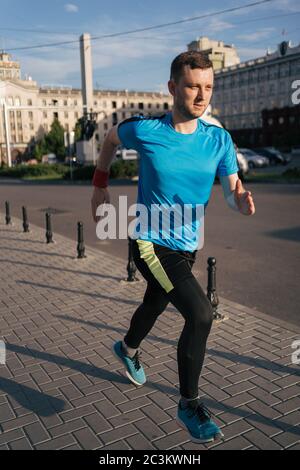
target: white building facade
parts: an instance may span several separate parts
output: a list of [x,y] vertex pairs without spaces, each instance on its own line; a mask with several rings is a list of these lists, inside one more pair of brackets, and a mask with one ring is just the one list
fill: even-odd
[[[24,80],[20,78],[20,68],[18,63],[12,61],[9,54],[1,53],[0,58],[0,101],[5,101],[7,108],[7,117],[9,137],[11,147],[12,159],[19,152],[24,152],[30,142],[37,141],[42,138],[45,133],[49,131],[54,118],[58,118],[66,132],[73,131],[78,120],[83,114],[83,103],[81,89],[76,89],[69,87],[41,87],[29,77]],[[172,108],[172,96],[157,92],[139,92],[123,90],[118,91],[108,90],[94,90],[93,97],[93,112],[97,113],[97,120],[98,126],[95,135],[99,149],[108,130],[114,125],[122,120],[137,114],[150,115],[161,114]],[[4,117],[1,108],[0,117],[0,161],[7,162]]]
[[293,47],[290,42],[283,42],[279,44],[275,52],[266,54],[265,56],[215,71],[215,85],[212,103],[213,111],[228,130],[251,129],[262,128],[262,111],[290,107],[294,106],[292,99],[293,90],[292,85],[295,81],[300,79],[300,45]]

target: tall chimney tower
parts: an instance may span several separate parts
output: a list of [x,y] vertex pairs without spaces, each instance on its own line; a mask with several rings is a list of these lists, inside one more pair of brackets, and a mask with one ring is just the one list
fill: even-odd
[[93,103],[93,91],[92,68],[91,45],[91,41],[90,34],[86,33],[80,36],[80,47],[81,69],[82,92],[84,111],[84,115],[92,111]]

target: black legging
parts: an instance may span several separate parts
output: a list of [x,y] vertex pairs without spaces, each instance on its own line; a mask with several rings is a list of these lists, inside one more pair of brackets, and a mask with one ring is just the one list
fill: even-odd
[[131,348],[137,349],[150,331],[159,315],[164,311],[170,301],[175,306],[185,319],[185,324],[179,339],[177,350],[178,369],[179,373],[180,395],[188,399],[198,397],[198,383],[204,360],[207,339],[211,329],[213,317],[211,305],[200,285],[191,272],[191,269],[195,259],[195,253],[175,251],[153,244],[155,252],[174,287],[167,293],[154,276],[141,256],[134,241],[134,260],[139,270],[148,282],[142,304],[136,310],[131,320],[130,327],[124,339],[125,343]]

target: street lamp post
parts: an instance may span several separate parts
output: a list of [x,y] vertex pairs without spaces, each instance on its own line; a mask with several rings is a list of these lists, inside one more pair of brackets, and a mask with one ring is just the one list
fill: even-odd
[[8,119],[7,106],[5,100],[3,100],[1,104],[2,104],[3,108],[4,128],[5,136],[6,150],[6,154],[8,167],[10,167],[12,166],[11,161],[11,157],[10,140],[8,123]]

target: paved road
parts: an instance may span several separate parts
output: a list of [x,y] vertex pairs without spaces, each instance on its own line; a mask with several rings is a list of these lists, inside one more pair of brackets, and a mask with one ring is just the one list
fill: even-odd
[[300,449],[300,419],[299,366],[294,359],[292,344],[300,338],[300,328],[222,298],[219,308],[228,318],[223,322],[214,322],[208,340],[205,360],[199,383],[199,397],[212,412],[214,418],[224,434],[224,439],[205,444],[192,443],[187,432],[179,427],[175,419],[179,396],[177,357],[177,343],[184,324],[183,318],[170,303],[141,345],[143,366],[148,380],[143,387],[137,387],[129,381],[120,362],[112,355],[111,345],[125,336],[133,312],[142,300],[146,282],[126,283],[121,281],[123,261],[100,250],[89,248],[89,256],[83,260],[74,260],[73,241],[56,233],[57,244],[44,245],[44,230],[32,225],[32,231],[26,235],[0,221],[0,334],[6,346],[6,362],[0,365],[0,417],[1,421],[0,450],[34,449],[103,450],[180,450],[259,450]]
[[[198,260],[195,266],[195,273],[205,289],[207,280],[206,261],[208,256],[215,256],[217,260],[217,285],[219,295],[252,308],[259,310],[274,316],[300,325],[299,305],[300,301],[299,287],[300,283],[299,268],[300,258],[299,254],[300,226],[297,216],[300,212],[300,185],[264,184],[247,185],[254,195],[257,211],[254,217],[245,217],[228,209],[223,199],[221,186],[215,184],[205,220],[205,248],[198,253]],[[30,221],[39,226],[44,227],[44,209],[51,207],[62,212],[53,215],[53,231],[74,239],[74,252],[76,252],[76,222],[81,219],[84,223],[86,244],[114,254],[124,260],[124,273],[126,268],[127,252],[127,240],[117,240],[101,241],[96,238],[95,227],[90,215],[90,202],[91,188],[87,185],[64,185],[10,183],[0,182],[1,210],[4,211],[4,202],[7,198],[11,203],[13,216],[21,217],[21,204],[27,205]],[[115,185],[111,187],[112,203],[117,203],[119,195],[128,194],[128,205],[135,203],[137,187],[134,183],[130,185]]]

